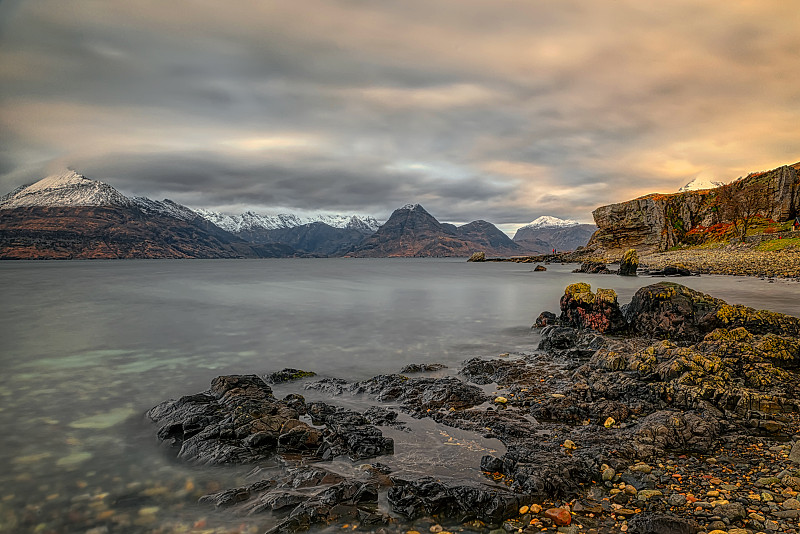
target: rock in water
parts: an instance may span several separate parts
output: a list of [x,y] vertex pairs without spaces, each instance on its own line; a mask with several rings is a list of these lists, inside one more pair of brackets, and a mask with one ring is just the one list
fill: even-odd
[[602,333],[620,333],[627,330],[627,323],[618,304],[616,292],[610,289],[598,289],[596,294],[591,291],[591,285],[584,283],[577,283],[568,285],[560,301],[560,305],[562,312],[560,319],[562,324],[579,328],[590,328]]
[[620,261],[620,264],[618,274],[622,276],[636,276],[639,263],[638,255],[635,249],[628,249],[625,253]]
[[[393,452],[393,440],[382,436],[381,432],[362,415],[349,410],[335,408],[324,403],[315,403],[307,406],[299,395],[283,401],[275,398],[271,388],[257,375],[231,375],[214,378],[208,391],[164,402],[148,411],[148,416],[159,425],[158,438],[179,449],[178,458],[195,464],[210,465],[252,463],[262,461],[278,454],[300,455],[312,459],[323,459],[345,454],[356,460]],[[327,428],[315,428],[300,420],[300,416],[307,412]]]
[[482,251],[478,252],[476,252],[472,254],[470,258],[469,257],[468,262],[481,262],[485,261],[485,253]]
[[599,274],[611,274],[605,263],[601,262],[593,261],[583,261],[579,269],[572,271],[576,273]]
[[541,265],[537,265],[534,269],[534,272],[540,272],[547,271],[547,268]]

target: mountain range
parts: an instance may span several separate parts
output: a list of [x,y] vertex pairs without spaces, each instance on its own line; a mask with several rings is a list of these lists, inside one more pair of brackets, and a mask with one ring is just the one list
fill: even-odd
[[[300,216],[293,214],[266,215],[248,212],[238,215],[227,215],[203,209],[194,210],[167,199],[159,201],[143,197],[127,197],[108,184],[87,178],[73,171],[66,171],[16,189],[0,198],[0,258],[11,259],[110,258],[244,258],[312,256],[392,257],[468,256],[477,251],[496,256],[519,255],[532,252],[547,252],[556,241],[560,250],[566,247],[566,241],[540,240],[547,246],[532,249],[523,241],[512,240],[492,224],[481,220],[460,226],[439,222],[419,204],[411,204],[396,210],[382,226],[374,217],[359,215],[324,215]],[[523,228],[545,237],[585,225],[544,216]]]
[[550,216],[541,216],[530,223],[518,229],[515,234],[513,241],[531,253],[546,254],[554,251],[569,251],[586,245],[597,228],[594,224],[583,224],[573,220],[565,220]]

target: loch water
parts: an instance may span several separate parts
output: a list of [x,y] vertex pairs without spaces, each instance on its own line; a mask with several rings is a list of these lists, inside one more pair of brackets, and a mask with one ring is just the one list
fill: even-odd
[[[30,262],[0,262],[0,498],[0,532],[184,532],[192,528],[263,533],[275,519],[268,516],[240,518],[197,504],[197,496],[247,482],[249,467],[194,467],[181,464],[155,439],[155,428],[143,414],[161,401],[204,390],[220,374],[267,373],[290,366],[352,381],[398,371],[407,363],[438,362],[450,367],[441,373],[454,373],[464,359],[533,352],[539,337],[530,327],[541,310],[558,311],[558,300],[567,284],[579,281],[617,290],[621,304],[627,302],[638,288],[660,279],[572,274],[573,265],[548,265],[547,272],[533,272],[533,264],[468,263],[461,259],[285,259],[277,260],[173,260]],[[399,471],[481,477],[477,468],[481,455],[502,450],[502,444],[424,420],[413,422],[413,432],[383,430],[395,439],[395,455],[377,459]],[[702,276],[674,280],[728,301],[800,316],[800,283],[719,276]],[[279,396],[294,392],[361,409],[375,401],[350,397],[329,398],[302,389],[302,383],[276,387]],[[336,461],[332,468],[343,471],[357,468],[348,461]]]

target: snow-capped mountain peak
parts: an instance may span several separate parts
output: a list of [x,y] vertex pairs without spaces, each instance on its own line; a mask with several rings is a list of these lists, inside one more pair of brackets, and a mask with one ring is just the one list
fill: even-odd
[[316,222],[321,222],[336,228],[346,228],[359,230],[363,232],[374,232],[381,225],[374,217],[359,215],[332,215],[320,214],[308,216],[300,216],[290,213],[284,213],[272,215],[268,214],[260,214],[250,211],[235,215],[228,215],[204,209],[195,209],[195,212],[207,220],[224,229],[234,233],[257,230],[272,230],[295,227]]
[[63,172],[51,175],[30,185],[19,188],[0,199],[0,209],[10,209],[22,207],[51,206],[65,207],[88,206],[123,206],[130,207],[133,202],[111,186],[102,182],[89,179],[71,170]]
[[682,192],[702,190],[713,189],[725,185],[724,182],[716,181],[708,177],[705,177],[701,174],[696,177],[678,190],[678,192]]
[[576,226],[580,224],[578,221],[567,219],[561,219],[553,216],[543,215],[521,228],[531,229],[544,228],[562,228]]

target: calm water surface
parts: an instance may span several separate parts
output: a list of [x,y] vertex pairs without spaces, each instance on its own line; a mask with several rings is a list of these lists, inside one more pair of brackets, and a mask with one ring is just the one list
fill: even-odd
[[[470,264],[461,259],[289,259],[285,260],[0,262],[0,426],[0,532],[124,532],[184,531],[194,525],[260,531],[270,526],[271,518],[233,518],[195,504],[198,495],[245,480],[246,469],[198,469],[178,464],[155,442],[154,429],[141,414],[163,400],[203,390],[214,376],[229,373],[265,373],[292,366],[321,374],[357,380],[396,370],[411,362],[439,362],[455,367],[466,358],[534,350],[539,338],[529,327],[541,310],[556,311],[565,285],[579,280],[616,290],[624,304],[638,288],[658,279],[570,274],[572,266],[550,265],[547,272],[533,273],[531,265],[499,263]],[[411,440],[407,433],[388,431],[396,440],[396,456],[380,460],[399,470],[435,472],[440,469],[475,477],[479,456],[502,445],[422,421]],[[679,282],[729,301],[800,316],[800,283],[716,276],[685,278]],[[358,403],[364,400],[332,399],[333,403]],[[353,469],[348,463],[338,462],[336,469]],[[294,384],[285,392],[301,390]]]

